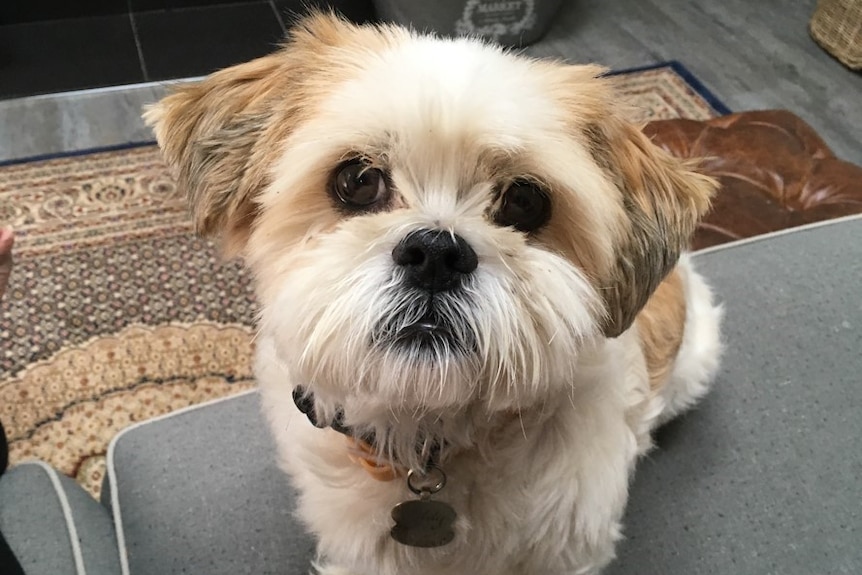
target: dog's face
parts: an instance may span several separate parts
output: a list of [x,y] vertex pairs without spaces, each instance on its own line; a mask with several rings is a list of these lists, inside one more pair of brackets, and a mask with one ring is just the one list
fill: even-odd
[[261,306],[261,330],[273,337],[279,354],[295,381],[340,404],[361,397],[369,404],[430,412],[480,403],[491,410],[521,408],[572,382],[577,352],[585,340],[622,333],[675,262],[712,194],[713,183],[656,149],[617,113],[612,84],[598,68],[529,60],[474,41],[447,41],[419,36],[397,28],[355,27],[325,15],[306,20],[279,53],[216,73],[198,85],[182,88],[147,113],[167,159],[177,170],[180,185],[189,196],[199,232],[220,235],[228,249],[242,254],[255,274]]

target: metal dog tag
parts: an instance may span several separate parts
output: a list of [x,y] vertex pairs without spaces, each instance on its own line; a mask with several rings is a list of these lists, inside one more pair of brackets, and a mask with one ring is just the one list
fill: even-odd
[[407,487],[414,493],[419,495],[420,499],[401,502],[392,509],[391,516],[395,523],[390,532],[393,539],[402,544],[414,547],[428,548],[439,547],[449,543],[455,538],[454,523],[457,515],[453,507],[444,502],[432,501],[430,497],[441,490],[446,485],[446,474],[438,467],[432,465],[419,474],[412,469],[407,473]]
[[414,547],[430,548],[442,546],[451,542],[455,536],[453,525],[457,515],[452,507],[446,503],[424,499],[401,502],[394,507],[391,514],[395,524],[390,531],[392,538],[402,544]]

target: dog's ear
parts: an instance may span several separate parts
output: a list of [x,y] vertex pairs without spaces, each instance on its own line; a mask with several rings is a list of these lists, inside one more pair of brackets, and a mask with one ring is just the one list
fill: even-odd
[[322,92],[323,87],[310,85],[309,71],[326,68],[326,50],[357,34],[358,28],[330,14],[316,13],[297,24],[282,48],[270,55],[216,72],[199,83],[181,86],[145,112],[144,118],[154,131],[165,158],[175,173],[180,191],[188,198],[197,232],[204,236],[220,236],[226,251],[231,255],[240,252],[246,243],[256,212],[255,198],[269,182],[283,142],[300,121],[309,102]]
[[153,127],[164,157],[174,172],[180,192],[188,198],[196,231],[203,236],[221,236],[226,251],[233,253],[240,251],[245,242],[255,212],[254,197],[268,183],[270,163],[264,155],[273,151],[271,130],[275,108],[272,104],[286,80],[278,74],[283,60],[279,53],[216,72],[199,83],[180,87],[145,112],[145,121]]
[[603,169],[610,173],[621,193],[623,214],[615,251],[616,259],[607,275],[601,279],[600,289],[606,304],[607,318],[603,333],[610,337],[616,337],[628,329],[653,292],[675,265],[682,250],[686,249],[699,219],[709,209],[710,199],[718,187],[716,181],[697,172],[695,164],[671,156],[653,144],[639,128],[620,118],[594,123],[586,130],[592,153]]

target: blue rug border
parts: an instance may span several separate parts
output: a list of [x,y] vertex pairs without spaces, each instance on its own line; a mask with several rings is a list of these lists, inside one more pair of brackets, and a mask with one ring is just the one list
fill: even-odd
[[44,154],[15,159],[0,161],[0,168],[14,165],[44,161],[74,157],[107,152],[127,150],[132,149],[149,146],[156,144],[155,140],[148,140],[118,144],[72,151]]
[[[729,114],[733,112],[716,96],[707,88],[682,64],[676,60],[669,60],[650,65],[610,71],[607,75],[612,76],[652,70],[669,67],[689,84],[695,92],[705,99],[710,106],[720,115]],[[133,149],[152,145],[157,143],[153,140],[147,140],[79,150],[67,152],[58,152],[8,160],[0,161],[0,168],[15,165],[108,152]]]

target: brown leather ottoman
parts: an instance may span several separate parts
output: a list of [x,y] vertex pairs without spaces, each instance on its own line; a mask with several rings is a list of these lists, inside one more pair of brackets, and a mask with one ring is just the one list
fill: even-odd
[[644,130],[654,143],[678,157],[703,158],[702,171],[720,180],[722,187],[713,203],[713,209],[701,224],[695,236],[693,248],[698,249],[796,226],[862,212],[862,168],[837,158],[812,128],[796,115],[784,110],[768,110],[737,113],[705,121],[680,119],[656,121],[647,125]]

